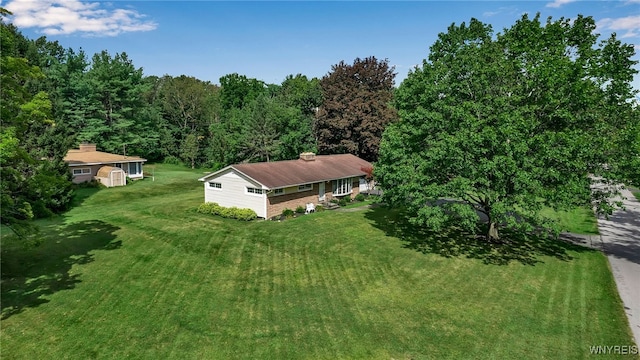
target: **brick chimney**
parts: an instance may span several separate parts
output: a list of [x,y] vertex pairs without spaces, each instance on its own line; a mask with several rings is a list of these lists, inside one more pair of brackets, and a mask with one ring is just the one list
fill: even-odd
[[79,150],[82,152],[95,152],[96,150],[96,144],[82,143],[81,143],[79,147]]
[[300,159],[304,160],[305,161],[314,161],[316,157],[316,154],[311,152],[305,152],[300,154]]

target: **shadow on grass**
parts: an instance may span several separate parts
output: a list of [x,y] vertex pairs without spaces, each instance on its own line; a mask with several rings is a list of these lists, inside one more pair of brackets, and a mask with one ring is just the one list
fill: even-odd
[[80,206],[82,204],[89,198],[101,190],[97,185],[95,186],[79,186],[74,189],[73,197],[71,204],[71,208]]
[[6,239],[1,254],[1,279],[0,302],[1,318],[5,319],[21,312],[26,308],[35,307],[48,302],[44,297],[61,290],[73,289],[81,281],[78,274],[69,274],[72,266],[78,264],[85,264],[93,261],[94,257],[90,252],[97,250],[112,250],[121,247],[121,241],[114,241],[116,237],[115,233],[119,228],[101,221],[85,221],[65,225],[55,224],[46,226],[36,235],[43,238],[36,240],[41,244],[36,246],[25,246],[20,244],[24,239]]
[[400,210],[386,207],[378,207],[365,212],[365,217],[371,221],[375,227],[381,229],[389,236],[397,237],[405,242],[405,247],[425,254],[431,253],[446,257],[464,257],[481,260],[486,264],[506,265],[513,261],[519,262],[526,265],[533,265],[542,262],[541,257],[548,256],[567,261],[573,258],[567,251],[585,252],[593,250],[561,240],[552,237],[529,234],[524,234],[501,229],[501,243],[487,242],[484,237],[476,234],[467,233],[453,226],[439,232],[430,231],[410,223]]

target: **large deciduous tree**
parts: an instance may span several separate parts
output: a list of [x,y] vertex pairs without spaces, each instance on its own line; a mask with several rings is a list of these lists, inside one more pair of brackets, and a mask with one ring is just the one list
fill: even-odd
[[401,120],[388,128],[383,137],[376,174],[387,202],[406,207],[412,223],[438,230],[453,223],[467,230],[478,231],[479,212],[489,220],[485,237],[491,241],[499,238],[498,228],[502,226],[522,231],[544,228],[554,229],[554,225],[539,214],[542,207],[561,209],[593,203],[602,211],[612,211],[611,195],[616,191],[608,188],[593,194],[590,188],[596,178],[606,181],[614,176],[620,150],[626,146],[632,136],[625,132],[637,128],[637,116],[633,116],[631,103],[634,93],[630,85],[634,73],[633,46],[620,43],[614,35],[599,43],[593,18],[579,16],[575,20],[563,19],[541,23],[538,16],[532,19],[525,15],[512,26],[494,37],[491,27],[474,19],[467,25],[451,25],[446,33],[441,33],[423,64],[411,72],[397,91],[396,102]]
[[221,105],[224,110],[238,109],[243,107],[262,94],[266,92],[266,86],[264,82],[253,78],[248,78],[245,76],[234,73],[223,76],[219,79],[221,88]]
[[363,59],[357,58],[351,66],[343,61],[336,65],[332,66],[332,71],[320,80],[324,101],[317,114],[316,131],[319,153],[351,153],[373,162],[377,159],[380,138],[386,126],[396,119],[396,112],[392,106],[394,80],[395,76],[394,67],[390,66],[387,60],[379,60],[374,57],[370,57]]
[[210,137],[210,125],[219,119],[219,89],[216,85],[187,76],[182,75],[178,77],[166,76],[159,80],[157,93],[163,116],[159,126],[159,134],[162,151],[165,156],[178,156],[193,167],[202,164],[205,158],[204,151]]
[[[63,154],[51,141],[50,131],[55,124],[52,118],[52,104],[47,93],[43,91],[38,91],[38,84],[44,81],[45,77],[40,68],[31,64],[26,57],[31,45],[14,26],[6,25],[0,18],[0,30],[2,34],[2,52],[0,56],[0,115],[0,177],[0,223],[12,229],[16,234],[23,235],[34,229],[30,221],[34,218],[47,216],[66,209],[71,199],[71,182],[67,168],[62,161]],[[0,7],[0,16],[7,13]]]
[[209,126],[211,135],[209,148],[210,158],[215,166],[219,167],[237,162],[271,161],[297,158],[300,152],[316,150],[313,134],[313,123],[316,109],[321,103],[322,96],[318,79],[308,79],[305,75],[287,76],[281,85],[265,84],[260,81],[235,74],[230,74],[220,79],[222,86],[220,93],[221,116]]

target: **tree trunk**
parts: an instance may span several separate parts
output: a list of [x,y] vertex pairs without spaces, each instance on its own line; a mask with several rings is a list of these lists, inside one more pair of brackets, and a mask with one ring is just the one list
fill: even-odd
[[494,222],[489,221],[489,227],[486,236],[487,241],[492,241],[499,240],[498,228],[497,227],[496,223]]

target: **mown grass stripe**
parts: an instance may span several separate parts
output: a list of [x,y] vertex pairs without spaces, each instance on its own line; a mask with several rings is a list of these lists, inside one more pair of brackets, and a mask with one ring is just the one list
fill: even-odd
[[586,342],[587,320],[587,288],[588,284],[587,280],[588,268],[583,260],[577,265],[579,269],[579,277],[578,292],[577,297],[578,295],[579,308],[577,312],[579,320],[579,325],[580,331],[576,334],[577,338],[574,342],[574,346],[578,347]]
[[[575,262],[571,262],[567,270],[568,276],[567,280],[565,282],[565,287],[563,290],[564,294],[562,306],[562,316],[561,320],[562,328],[562,333],[566,333],[569,329],[570,322],[572,321],[572,311],[575,305],[572,300],[573,298],[574,281],[576,270]],[[571,338],[565,337],[562,344],[564,347],[564,352],[570,351],[571,345]]]

